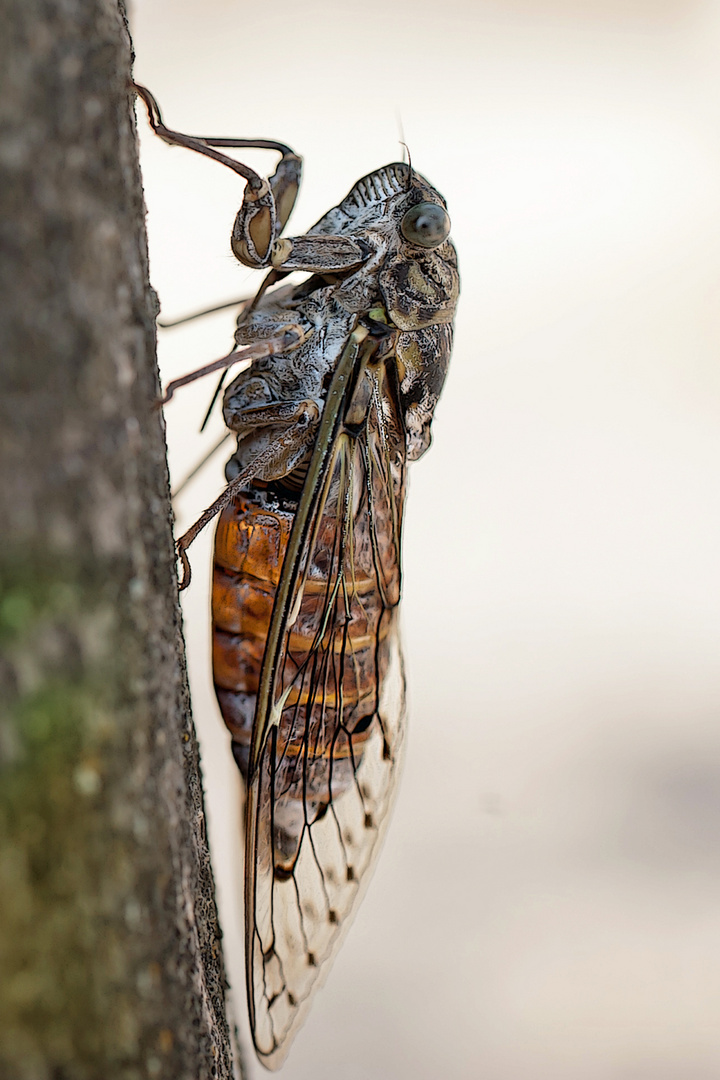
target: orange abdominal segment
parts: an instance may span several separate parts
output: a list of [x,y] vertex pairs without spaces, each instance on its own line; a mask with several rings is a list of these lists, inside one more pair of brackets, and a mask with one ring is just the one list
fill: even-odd
[[[378,679],[386,671],[390,611],[379,594],[376,577],[359,575],[357,562],[351,584],[341,583],[342,593],[332,598],[337,581],[329,581],[321,543],[305,580],[302,596],[288,640],[288,660],[283,671],[283,689],[289,688],[278,733],[279,744],[288,758],[301,753],[309,738],[316,763],[332,754],[335,759],[358,754],[373,725],[367,722],[376,712]],[[246,754],[240,749],[249,746],[265,645],[277,588],[293,522],[293,511],[274,506],[269,510],[262,495],[243,494],[222,512],[216,533],[213,593],[213,644],[214,682],[223,717],[236,745],[235,754],[242,772],[247,772]],[[324,631],[324,612],[338,604],[345,614],[340,627]],[[324,657],[322,671],[297,680],[297,671],[317,663],[318,650]]]

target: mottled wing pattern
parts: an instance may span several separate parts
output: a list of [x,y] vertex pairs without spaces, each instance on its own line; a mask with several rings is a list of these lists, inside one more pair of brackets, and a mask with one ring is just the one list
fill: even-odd
[[[260,705],[255,722],[260,753],[249,784],[246,891],[246,947],[250,1012],[257,1052],[269,1068],[279,1067],[352,917],[378,854],[397,782],[405,725],[404,678],[397,619],[400,590],[400,532],[405,480],[405,442],[395,397],[386,387],[384,366],[359,365],[356,381],[339,401],[337,422],[328,443],[324,464],[302,499],[314,501],[306,520],[304,538],[294,557],[295,573],[272,674],[270,700],[264,714]],[[292,561],[292,538],[286,559]]]

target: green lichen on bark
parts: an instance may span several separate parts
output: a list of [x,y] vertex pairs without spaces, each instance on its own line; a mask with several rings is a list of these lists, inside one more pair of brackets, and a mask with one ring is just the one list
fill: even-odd
[[[134,859],[138,822],[118,798],[118,762],[128,763],[130,696],[124,682],[127,675],[126,656],[117,639],[118,611],[105,583],[73,566],[54,564],[52,574],[37,572],[38,562],[22,559],[0,567],[0,640],[3,656],[0,679],[0,901],[4,926],[0,942],[0,1027],[4,1052],[0,1076],[17,1078],[42,1076],[49,1061],[66,1076],[93,1077],[112,1067],[117,1077],[142,1075],[130,1064],[142,1057],[133,996],[152,989],[153,969],[162,958],[133,957],[132,939],[143,914]],[[158,1076],[164,1050],[173,1042],[158,1026]],[[108,811],[115,821],[112,836],[107,832]],[[126,978],[128,961],[134,969],[134,980]]]

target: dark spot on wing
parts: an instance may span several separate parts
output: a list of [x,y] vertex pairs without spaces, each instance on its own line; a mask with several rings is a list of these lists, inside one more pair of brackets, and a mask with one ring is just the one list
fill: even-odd
[[373,712],[360,718],[355,725],[351,734],[356,735],[367,731],[374,719],[375,715]]

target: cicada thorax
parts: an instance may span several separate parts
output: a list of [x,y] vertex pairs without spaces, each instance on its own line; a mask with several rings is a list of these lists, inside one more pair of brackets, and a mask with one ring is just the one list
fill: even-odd
[[[388,668],[395,613],[401,595],[397,553],[398,523],[389,515],[371,521],[372,491],[344,487],[336,479],[319,518],[293,606],[277,692],[283,699],[277,733],[275,792],[283,792],[274,805],[274,874],[290,873],[304,827],[321,817],[354,783],[368,738],[377,733],[379,690]],[[270,620],[295,515],[296,503],[269,488],[253,485],[222,513],[216,532],[213,595],[213,643],[215,688],[223,717],[232,736],[234,756],[246,781],[255,708]],[[348,439],[347,462],[360,452]]]

